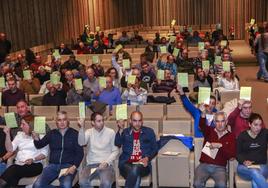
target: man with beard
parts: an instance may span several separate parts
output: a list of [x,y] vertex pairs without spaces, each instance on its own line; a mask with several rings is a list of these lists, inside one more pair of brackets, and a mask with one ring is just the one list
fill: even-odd
[[13,79],[9,79],[7,82],[8,87],[9,89],[3,92],[2,97],[2,105],[5,106],[16,106],[17,102],[21,100],[25,100],[25,93],[21,90],[17,88],[17,85],[15,80]]

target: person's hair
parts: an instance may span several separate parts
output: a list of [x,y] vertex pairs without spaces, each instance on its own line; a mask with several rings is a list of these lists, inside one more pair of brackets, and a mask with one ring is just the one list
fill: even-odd
[[142,117],[140,118],[143,119],[143,114],[139,111],[133,111],[130,116],[131,121],[133,116],[133,115],[137,113],[138,114]]
[[24,99],[20,99],[16,104],[17,106],[17,104],[22,102],[26,104],[28,106],[29,106],[28,102]]
[[149,63],[147,62],[142,62],[141,64],[141,68],[142,67],[145,65],[149,66]]
[[255,120],[259,119],[260,120],[263,122],[263,120],[260,114],[256,113],[251,113],[251,115],[250,115],[248,120],[250,124]]
[[198,67],[195,69],[194,80],[199,80],[198,73],[199,68],[200,70],[204,71],[202,67]]
[[[230,67],[231,78],[230,76],[231,80],[234,80],[235,77],[233,69]],[[223,78],[227,77],[225,76],[226,72],[226,70],[223,74]]]
[[210,95],[210,99],[212,99],[216,101],[216,97],[212,95]]
[[66,111],[58,111],[57,114],[57,116],[61,115],[65,115],[67,117],[68,117],[67,114],[68,115]]
[[219,111],[215,113],[213,119],[215,121],[217,120],[215,119],[219,116],[223,116],[226,122],[227,118],[227,116],[225,112],[223,111]]
[[112,70],[114,70],[116,74],[115,78],[118,79],[119,77],[117,70],[113,67],[111,67],[106,71],[105,76],[108,76]]
[[95,112],[91,114],[91,118],[90,116],[91,121],[95,121],[97,116],[99,116],[97,115],[103,116],[102,113],[98,112]]

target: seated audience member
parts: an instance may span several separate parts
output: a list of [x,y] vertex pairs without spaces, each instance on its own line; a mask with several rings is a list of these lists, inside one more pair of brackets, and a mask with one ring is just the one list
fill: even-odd
[[113,34],[109,33],[108,36],[108,43],[107,48],[110,49],[114,48],[115,43],[114,45],[114,43]]
[[25,58],[28,63],[29,63],[29,67],[33,62],[34,64],[35,59],[35,55],[33,51],[29,48],[25,49]]
[[13,141],[11,141],[10,134],[10,128],[6,127],[3,129],[6,135],[6,139],[5,141],[6,145],[6,149],[10,152],[16,152],[15,164],[8,167],[0,177],[0,186],[1,188],[13,186],[17,186],[20,179],[26,177],[33,177],[39,175],[42,171],[43,167],[42,160],[45,159],[48,153],[48,147],[37,149],[34,145],[32,135],[34,121],[34,117],[32,115],[31,117],[25,118],[21,120],[20,127],[22,131],[17,133]]
[[79,42],[79,45],[77,49],[77,54],[90,54],[90,49],[86,46],[85,46],[83,42]]
[[[241,132],[245,130],[249,129],[249,118],[252,112],[252,102],[247,100],[239,100],[238,103],[238,105],[234,110],[228,117],[228,125],[232,126],[231,127],[232,132],[234,133],[237,138]],[[262,126],[265,127],[264,123]]]
[[141,43],[143,40],[143,38],[140,34],[139,36],[139,31],[137,30],[134,31],[134,35],[131,39],[130,38],[131,42],[137,43]]
[[22,55],[24,54],[18,54],[17,57],[17,61],[15,62],[14,69],[15,74],[19,76],[18,77],[22,78],[23,76],[23,70],[27,70],[29,69],[29,65],[27,61],[26,61],[24,56]]
[[153,44],[150,42],[148,42],[148,44],[145,48],[145,52],[144,53],[146,57],[146,61],[149,61],[147,62],[153,63],[155,57],[155,53]]
[[16,81],[13,79],[9,79],[7,82],[8,89],[3,92],[2,95],[2,105],[5,106],[16,106],[17,102],[21,100],[25,100],[25,93],[21,90],[17,88]]
[[70,55],[69,59],[62,64],[60,68],[61,72],[61,73],[65,73],[66,70],[78,70],[79,65],[81,64],[80,62],[76,60],[75,55],[71,54],[73,55]]
[[[4,130],[3,132],[3,128],[1,128],[0,131],[0,177],[5,170],[6,170],[7,166],[7,160],[13,153],[9,154],[7,154],[11,152],[7,152],[6,148],[5,147],[5,142],[6,136]],[[0,179],[0,186],[2,182],[1,181]]]
[[130,43],[130,39],[129,36],[128,36],[126,31],[122,31],[122,34],[118,40],[119,40],[119,43],[124,45],[125,44],[129,44]]
[[91,98],[91,92],[90,88],[83,88],[81,91],[80,89],[78,90],[77,91],[75,87],[71,88],[70,88],[67,93],[66,102],[67,105],[78,105],[80,101],[81,102],[85,101],[86,102],[90,102]]
[[48,60],[45,64],[45,69],[49,72],[59,71],[61,70],[61,66],[62,66],[60,58],[55,58],[52,54],[50,59],[48,59]]
[[251,182],[253,188],[264,188],[268,187],[268,184],[266,180],[268,178],[267,153],[268,134],[268,130],[262,127],[263,121],[262,117],[258,114],[252,113],[249,118],[249,129],[244,131],[238,136],[237,141],[237,161],[238,159],[237,174],[243,179]]
[[178,55],[176,60],[175,63],[176,63],[178,68],[178,72],[185,72],[189,74],[194,74],[194,66],[192,62],[191,63],[191,59],[188,58],[188,51],[187,49],[183,49],[180,55]]
[[75,82],[74,77],[74,75],[72,71],[68,70],[65,72],[65,78],[63,84],[63,88],[62,86],[63,91],[67,93],[71,88],[74,88],[74,80]]
[[156,76],[154,72],[150,66],[148,62],[144,62],[142,63],[141,64],[141,78],[142,82],[147,83],[145,84],[149,84],[150,87],[155,80],[156,80]]
[[113,85],[113,81],[111,77],[110,76],[106,76],[106,87],[101,90],[99,96],[97,96],[97,101],[104,103],[110,106],[110,111],[112,107],[112,105],[122,104],[121,94],[118,88],[114,87]]
[[9,69],[13,69],[15,65],[15,62],[13,62],[11,56],[9,55],[8,54],[5,58],[5,60],[2,64],[1,62],[0,68],[2,69],[4,67],[8,67]]
[[169,45],[167,40],[166,37],[161,37],[160,43],[157,48],[157,51],[160,52],[162,51],[160,49],[162,48],[159,48],[165,46],[168,50],[168,45]]
[[58,49],[59,49],[60,56],[61,55],[68,55],[73,54],[72,50],[71,50],[63,43],[61,43]]
[[213,87],[213,78],[209,75],[207,71],[205,71],[201,68],[197,68],[196,70],[195,77],[193,85],[193,90],[194,92],[198,92],[200,86],[201,87],[210,87],[212,91]]
[[[91,116],[91,124],[92,128],[85,130],[85,120],[81,118],[78,122],[78,126],[80,127],[78,139],[79,146],[83,146],[87,145],[88,151],[87,149],[86,158],[87,164],[82,170],[79,177],[79,184],[81,188],[91,188],[91,181],[97,176],[100,180],[100,187],[107,188],[111,188],[115,178],[114,166],[114,162],[116,158],[119,153],[118,147],[114,145],[115,137],[115,131],[105,126],[104,119],[103,115],[99,113],[93,113]],[[95,172],[91,173],[91,169],[97,168]]]
[[46,70],[44,66],[40,66],[38,70],[38,73],[34,76],[40,81],[40,85],[44,84],[44,82],[49,80],[50,78],[50,73]]
[[122,62],[123,64],[123,59],[129,59],[130,63],[130,69],[131,67],[132,60],[130,54],[122,48],[117,51],[119,52],[114,52],[112,56],[112,65],[117,71],[119,75],[120,80],[121,79],[123,75],[123,72],[126,72],[127,75],[129,72],[129,70],[125,70],[123,67]]
[[[78,143],[78,132],[74,129],[69,126],[69,122],[67,112],[61,111],[57,113],[56,123],[57,129],[50,130],[41,140],[37,134],[33,135],[34,140],[34,144],[36,148],[42,148],[48,145],[50,149],[49,158],[49,163],[43,170],[41,174],[34,183],[33,188],[37,188],[50,187],[50,183],[54,181],[55,179],[59,178],[60,187],[68,188],[72,188],[72,182],[77,172],[77,168],[78,168],[83,158],[84,152],[83,154],[83,149]],[[59,177],[59,175],[62,169],[65,170],[63,175]]]
[[112,78],[113,82],[113,86],[119,88],[120,92],[121,91],[121,87],[119,77],[117,70],[113,67],[111,67],[106,71],[105,76],[110,76]]
[[204,104],[200,104],[201,117],[199,123],[199,127],[204,135],[203,150],[208,150],[208,153],[214,150],[218,150],[215,157],[209,155],[205,153],[200,151],[201,152],[200,163],[195,170],[194,177],[194,188],[206,188],[206,182],[209,178],[213,179],[215,183],[215,187],[227,188],[227,178],[226,180],[227,174],[226,167],[228,160],[234,158],[236,154],[236,142],[234,134],[228,131],[227,126],[227,118],[225,112],[217,112],[214,116],[215,127],[211,127],[206,125],[206,120],[205,116],[206,116]]
[[232,69],[229,71],[223,71],[222,76],[219,77],[218,82],[218,86],[220,87],[220,91],[229,90],[239,90],[239,82],[237,78],[236,78]]
[[150,161],[154,158],[157,153],[157,146],[155,133],[152,129],[147,127],[143,125],[143,116],[141,112],[136,111],[131,113],[130,120],[130,126],[124,129],[123,121],[118,121],[118,131],[115,138],[115,145],[122,148],[122,152],[119,158],[119,166],[120,173],[126,180],[125,187],[139,187],[141,181],[141,177],[149,175],[151,171],[151,165]]
[[35,58],[34,64],[33,62],[30,66],[30,69],[33,71],[34,75],[38,73],[38,71],[39,67],[43,65],[42,62],[42,57],[39,55],[38,54]]
[[30,72],[31,78],[27,79],[29,78],[22,78],[24,79],[20,81],[20,88],[24,93],[29,94],[38,94],[38,93],[40,89],[40,82],[38,78],[33,77],[33,74],[31,70]]
[[199,32],[198,31],[194,31],[193,34],[194,35],[190,38],[189,38],[191,43],[195,43],[202,42],[202,38],[199,36]]
[[206,49],[208,54],[208,59],[210,62],[214,62],[215,60],[215,51],[212,47],[211,49],[211,45],[209,41],[206,41],[205,44],[204,49]]
[[44,95],[42,101],[42,105],[47,106],[55,106],[64,105],[66,104],[65,100],[66,96],[66,93],[62,90],[58,90],[59,85],[55,85],[50,82],[49,81],[46,85],[47,89],[49,92]]
[[121,97],[123,101],[124,101],[130,105],[142,105],[146,104],[147,100],[147,90],[143,88],[140,87],[141,81],[142,80],[138,77],[136,77],[135,82],[135,84],[128,84],[128,88],[124,91]]
[[[52,82],[50,81],[52,80],[48,80],[44,82],[40,89],[39,94],[46,94],[50,91],[47,89],[47,84]],[[56,85],[57,90],[62,90],[63,86],[63,84],[60,80]],[[60,78],[61,76],[60,72],[56,71],[50,74],[57,74]]]
[[222,55],[222,60],[220,64],[215,64],[214,66],[214,70],[215,74],[222,74],[223,70],[223,64],[228,61],[229,63],[230,61],[230,69],[234,70],[232,71],[235,72],[235,66],[233,62],[231,61],[230,57],[231,57],[229,53],[226,53]]
[[[202,137],[203,135],[199,128],[199,122],[201,114],[201,111],[193,104],[191,102],[187,96],[185,94],[181,86],[177,86],[177,89],[179,93],[182,103],[185,108],[191,115],[194,120],[194,129],[195,137]],[[209,105],[204,106],[206,107],[206,123],[209,127],[210,126],[214,127],[213,116],[213,114],[217,112],[216,105],[216,99],[214,96],[210,96],[210,98]]]
[[[205,49],[200,52],[199,53],[197,58],[195,58],[193,62],[194,68],[201,68],[202,66],[202,61],[210,60],[208,58],[208,51]],[[211,64],[213,62],[210,62],[210,66]]]
[[100,45],[98,40],[94,40],[93,43],[91,50],[91,54],[103,54],[104,52],[104,50],[102,46]]
[[88,88],[90,89],[92,93],[91,98],[94,96],[98,96],[99,94],[99,82],[97,78],[96,79],[94,71],[90,66],[86,71],[87,77],[88,78],[83,81],[83,86],[84,88]]
[[81,78],[83,81],[87,79],[86,68],[87,67],[83,64],[80,64],[78,68],[78,71],[77,75],[74,76],[77,78]]
[[161,53],[161,55],[157,62],[157,68],[163,70],[170,70],[173,77],[174,79],[177,75],[177,65],[175,64],[175,60],[173,56],[174,55],[169,55],[168,54],[166,63],[163,59],[163,55],[165,54],[162,55]]
[[104,76],[104,69],[102,65],[100,64],[102,63],[98,63],[96,64],[92,64],[90,67],[94,70],[96,78],[97,77]]
[[158,31],[156,34],[155,32],[155,37],[153,41],[154,46],[155,45],[157,45],[161,44],[161,41],[160,34]]
[[[140,70],[136,68],[131,68],[133,69],[129,70],[129,73],[125,75],[123,75],[120,82],[121,82],[121,87],[123,88],[127,88],[128,86],[127,80],[129,75],[131,75],[135,76],[139,78],[141,78],[141,74]],[[146,83],[142,81],[141,82],[141,87],[147,90],[148,89],[147,87],[147,83]]]
[[102,48],[107,49],[107,48],[109,44],[109,42],[108,37],[106,37],[103,31],[101,31],[99,37],[100,38],[99,41],[101,47],[102,45]]
[[156,93],[167,93],[171,92],[175,87],[176,89],[176,81],[173,79],[172,79],[170,70],[165,70],[164,75],[164,80],[158,80],[158,79],[153,83],[152,88],[153,92]]

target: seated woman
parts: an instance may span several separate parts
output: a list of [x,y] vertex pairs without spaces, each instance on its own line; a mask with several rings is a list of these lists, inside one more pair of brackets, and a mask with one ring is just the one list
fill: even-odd
[[147,101],[147,90],[144,90],[146,89],[140,87],[141,81],[142,80],[138,77],[136,77],[135,82],[135,84],[129,84],[129,87],[124,92],[121,97],[124,102],[125,100],[128,104],[133,105],[142,105],[146,103]]
[[21,127],[22,131],[17,133],[17,134],[12,142],[10,136],[10,128],[6,127],[4,129],[6,136],[6,147],[7,151],[12,152],[18,151],[17,152],[15,160],[15,164],[8,167],[0,177],[0,188],[8,187],[12,186],[16,186],[21,178],[28,177],[33,177],[39,175],[42,171],[43,167],[42,160],[45,159],[48,153],[48,148],[36,149],[34,145],[32,136],[33,124],[34,116],[27,116],[21,120],[20,129]]
[[268,178],[267,152],[268,134],[268,130],[262,127],[263,122],[262,117],[258,114],[252,113],[249,118],[249,130],[246,130],[240,133],[237,140],[237,159],[239,163],[237,169],[238,174],[241,178],[252,182],[252,188],[268,188],[268,184],[265,179]]
[[224,71],[221,76],[220,76],[218,80],[218,84],[220,91],[229,90],[239,90],[239,82],[237,78],[235,77],[233,69],[229,70],[231,71]]

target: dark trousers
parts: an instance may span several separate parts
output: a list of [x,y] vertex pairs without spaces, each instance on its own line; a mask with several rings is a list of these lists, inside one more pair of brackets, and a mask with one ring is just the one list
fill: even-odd
[[33,177],[38,175],[42,172],[43,166],[41,163],[33,163],[30,165],[24,165],[22,166],[14,164],[7,168],[1,176],[0,178],[4,180],[8,185],[12,186],[16,186],[21,178],[28,177]]
[[142,177],[149,175],[150,171],[150,167],[149,166],[145,167],[143,165],[139,164],[136,164],[126,163],[121,167],[120,168],[120,173],[126,180],[125,184],[125,188],[136,188],[140,186],[141,178]]

